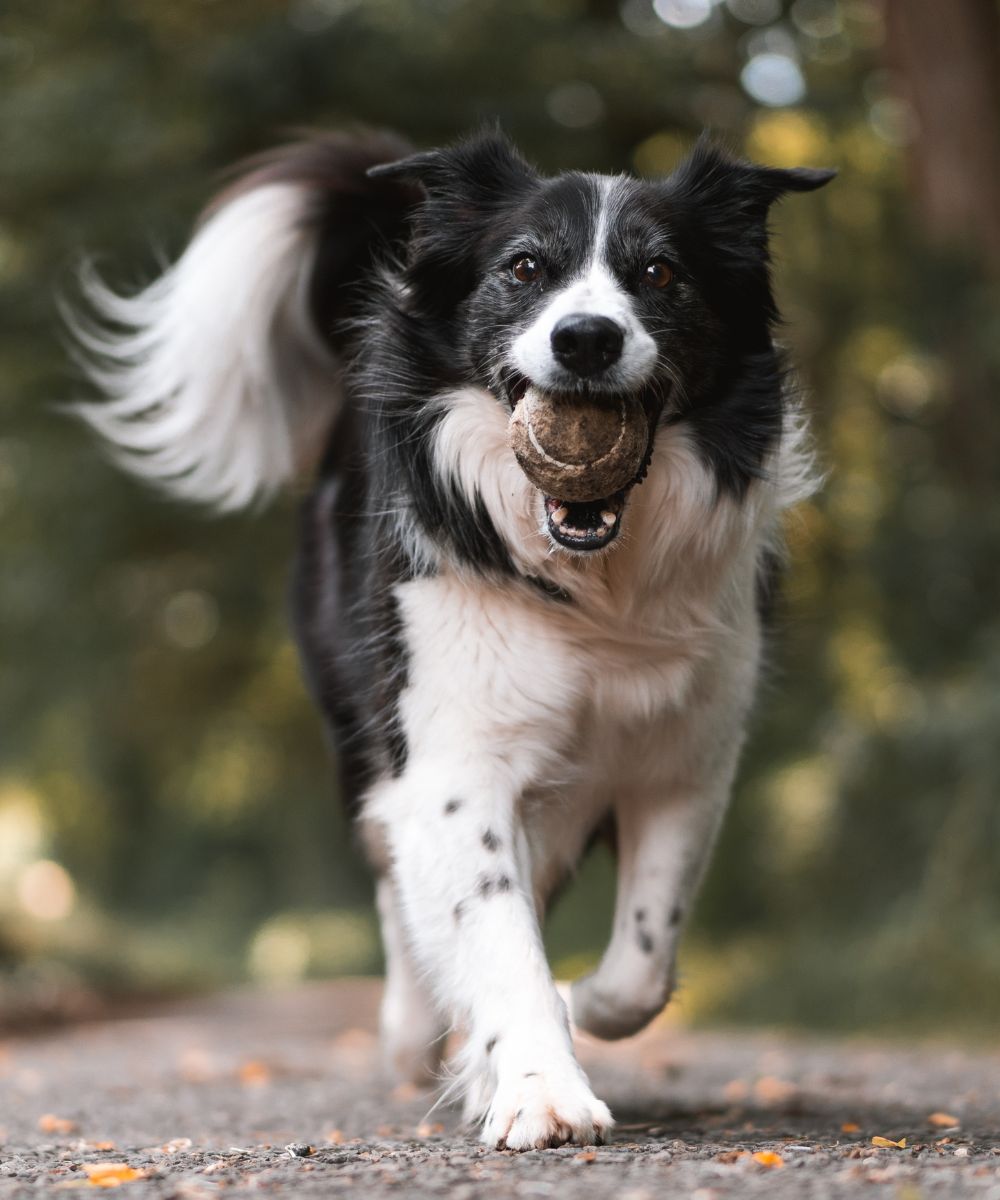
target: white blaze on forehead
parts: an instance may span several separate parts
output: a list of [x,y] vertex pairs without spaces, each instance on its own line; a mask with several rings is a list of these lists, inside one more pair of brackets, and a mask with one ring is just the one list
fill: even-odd
[[612,176],[598,179],[599,194],[593,217],[591,253],[582,271],[564,285],[512,344],[512,361],[516,369],[540,387],[555,389],[570,382],[569,375],[553,356],[551,338],[552,330],[562,318],[575,313],[607,317],[622,329],[624,341],[620,359],[607,372],[605,378],[613,387],[632,390],[644,384],[652,373],[657,357],[657,346],[636,313],[630,296],[615,277],[608,264],[607,243],[617,215],[623,181]]

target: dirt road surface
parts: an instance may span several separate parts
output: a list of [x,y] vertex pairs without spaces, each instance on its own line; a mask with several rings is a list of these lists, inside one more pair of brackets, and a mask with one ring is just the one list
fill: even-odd
[[[617,1046],[581,1043],[581,1053],[598,1093],[612,1106],[619,1124],[610,1145],[587,1151],[572,1147],[518,1154],[482,1148],[450,1109],[431,1112],[427,1095],[388,1090],[379,1075],[375,1025],[379,985],[358,981],[189,1001],[151,1012],[0,1041],[0,1197],[89,1194],[113,1184],[135,1200],[260,1196],[511,1198],[556,1197],[646,1200],[667,1196],[697,1200],[867,1197],[900,1200],[976,1197],[1000,1200],[1000,1050],[977,1053],[948,1045],[817,1040],[754,1032],[694,1033],[663,1026]],[[906,1145],[878,1147],[873,1136]]]

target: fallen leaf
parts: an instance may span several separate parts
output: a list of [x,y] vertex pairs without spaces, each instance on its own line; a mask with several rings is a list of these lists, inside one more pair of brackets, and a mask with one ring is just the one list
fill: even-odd
[[345,1140],[343,1132],[339,1129],[331,1129],[325,1136],[326,1141],[337,1145],[342,1144]]
[[218,1067],[215,1058],[209,1052],[197,1047],[188,1047],[181,1053],[179,1061],[179,1070],[182,1077],[189,1082],[196,1083],[202,1083],[210,1081],[218,1072]]
[[185,1137],[173,1139],[155,1148],[154,1153],[173,1154],[190,1149],[192,1145],[192,1139]]
[[117,1187],[122,1184],[146,1177],[146,1172],[130,1167],[127,1163],[104,1162],[91,1164],[83,1164],[83,1169],[87,1175],[89,1185],[93,1187]]
[[930,1114],[927,1119],[929,1125],[940,1128],[948,1128],[957,1127],[961,1124],[959,1118],[944,1112],[939,1111]]
[[759,1151],[752,1154],[752,1159],[760,1165],[769,1168],[779,1168],[784,1166],[784,1161],[781,1155],[771,1151]]
[[240,1080],[245,1086],[254,1087],[264,1086],[269,1083],[271,1078],[271,1072],[267,1065],[259,1061],[251,1060],[240,1066],[238,1074]]
[[42,1132],[51,1133],[68,1134],[74,1132],[79,1128],[77,1122],[48,1113],[41,1116],[38,1120],[38,1127]]
[[755,1098],[760,1102],[766,1104],[779,1104],[786,1103],[798,1096],[798,1088],[794,1083],[772,1076],[764,1076],[755,1082],[753,1090]]
[[896,1141],[879,1136],[873,1136],[871,1140],[872,1145],[882,1148],[891,1148],[904,1149],[906,1146],[906,1138]]
[[860,1126],[854,1122],[844,1122],[841,1127],[841,1132],[848,1134],[860,1133]]
[[586,1150],[574,1155],[574,1161],[589,1163],[594,1162],[597,1158],[597,1153],[593,1150]]

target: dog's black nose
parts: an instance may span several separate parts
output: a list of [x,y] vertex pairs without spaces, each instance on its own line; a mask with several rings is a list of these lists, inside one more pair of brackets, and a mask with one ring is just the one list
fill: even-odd
[[624,333],[620,326],[607,317],[583,313],[567,315],[558,321],[551,333],[551,344],[554,357],[564,368],[581,377],[590,377],[606,369],[619,359],[624,341]]

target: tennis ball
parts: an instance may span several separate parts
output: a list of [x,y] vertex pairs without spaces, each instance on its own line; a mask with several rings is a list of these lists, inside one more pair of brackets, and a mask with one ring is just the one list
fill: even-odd
[[563,500],[584,502],[607,498],[632,482],[639,472],[648,446],[649,429],[646,415],[640,403],[627,399],[597,403],[578,397],[556,397],[529,387],[513,411],[508,429],[509,443],[525,475],[543,494]]

